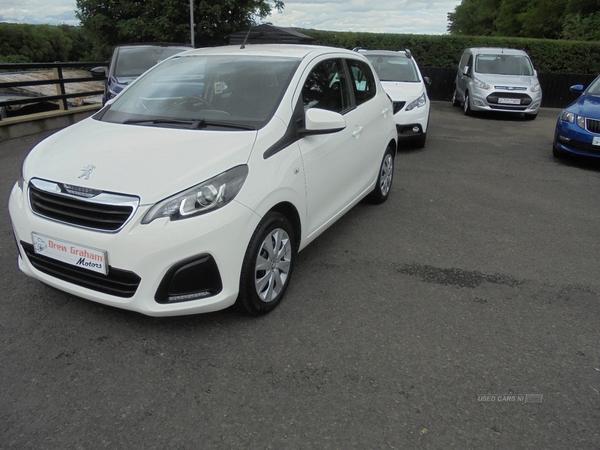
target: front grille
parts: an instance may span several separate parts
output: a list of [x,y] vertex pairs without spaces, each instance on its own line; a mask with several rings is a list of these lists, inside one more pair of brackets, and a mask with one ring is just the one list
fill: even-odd
[[[115,232],[122,228],[136,210],[139,203],[139,198],[125,195],[96,191],[38,179],[32,179],[29,184],[29,192],[30,206],[35,214],[64,223],[80,227],[107,232]],[[70,192],[80,192],[84,195],[90,195],[89,198],[73,194]]]
[[600,134],[600,120],[592,119],[587,118],[589,119],[586,119],[586,130],[592,133]]
[[141,280],[139,276],[132,272],[120,269],[109,267],[108,275],[104,275],[64,263],[35,253],[33,245],[25,242],[21,241],[22,246],[28,259],[34,268],[48,275],[79,286],[118,297],[129,298],[135,294]]

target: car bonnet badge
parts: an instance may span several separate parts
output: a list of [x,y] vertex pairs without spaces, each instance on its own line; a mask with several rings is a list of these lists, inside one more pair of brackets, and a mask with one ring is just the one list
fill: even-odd
[[91,174],[95,167],[95,166],[90,164],[85,166],[81,169],[82,173],[81,173],[78,178],[80,179],[89,180]]

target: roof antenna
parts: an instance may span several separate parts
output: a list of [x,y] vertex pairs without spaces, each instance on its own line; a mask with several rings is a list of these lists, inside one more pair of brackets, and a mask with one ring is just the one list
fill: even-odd
[[245,49],[245,44],[246,44],[250,33],[253,27],[253,25],[251,25],[249,30],[248,31],[242,44],[240,47],[240,49]]

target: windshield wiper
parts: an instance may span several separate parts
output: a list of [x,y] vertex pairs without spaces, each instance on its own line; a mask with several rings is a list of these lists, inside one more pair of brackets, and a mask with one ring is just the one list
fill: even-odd
[[158,119],[129,119],[122,123],[127,124],[139,124],[141,125],[146,124],[150,125],[159,124],[186,125],[193,128],[197,121],[191,120],[167,119],[162,118]]
[[205,119],[192,119],[188,120],[176,119],[156,118],[158,119],[128,119],[123,124],[158,125],[162,124],[187,126],[192,129],[198,129],[205,128],[209,126],[214,126],[245,130],[255,130],[255,127],[239,124],[215,121],[208,121]]

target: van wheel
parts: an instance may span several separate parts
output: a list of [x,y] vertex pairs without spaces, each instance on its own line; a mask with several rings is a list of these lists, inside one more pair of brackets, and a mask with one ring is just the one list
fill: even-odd
[[457,91],[456,86],[453,92],[452,101],[452,105],[457,107],[461,105],[460,101],[458,99],[457,95]]
[[470,97],[468,92],[466,92],[465,95],[464,104],[463,106],[464,114],[468,116],[472,115],[472,110],[470,104]]
[[272,212],[264,217],[257,227],[249,243],[243,263],[240,281],[240,288],[236,306],[242,311],[251,315],[263,315],[271,311],[280,303],[289,284],[291,277],[296,254],[295,238],[293,229],[289,221],[283,214]]

